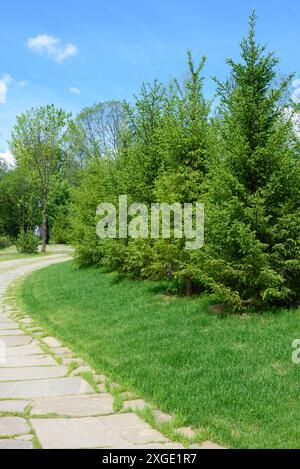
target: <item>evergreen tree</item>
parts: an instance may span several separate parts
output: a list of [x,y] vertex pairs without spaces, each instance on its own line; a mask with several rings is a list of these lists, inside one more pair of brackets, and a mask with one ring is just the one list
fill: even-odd
[[100,158],[96,157],[91,159],[80,173],[80,182],[73,190],[73,194],[70,219],[70,240],[75,248],[78,261],[82,264],[103,264],[103,257],[109,255],[106,247],[112,240],[102,240],[97,237],[96,230],[97,218],[96,211],[99,204],[103,202],[117,202],[114,198],[115,186],[116,182],[114,177],[115,169],[114,161],[108,158]]
[[[190,51],[188,51],[188,74],[182,85],[176,78],[170,85],[165,107],[166,111],[157,135],[161,157],[162,165],[155,184],[155,194],[157,202],[178,203],[179,204],[201,202],[204,191],[204,183],[207,173],[207,162],[209,158],[210,136],[209,114],[210,110],[210,103],[203,97],[203,81],[202,72],[206,60],[204,56],[197,67],[194,65]],[[194,265],[191,261],[190,251],[185,250],[185,238],[177,239],[159,239],[154,246],[154,262],[150,262],[148,269],[156,269],[164,275],[168,274],[185,282],[185,288],[188,295],[192,294]]]
[[166,95],[166,91],[164,85],[157,80],[152,83],[142,84],[139,94],[135,97],[134,104],[124,103],[123,112],[125,123],[122,135],[122,147],[120,148],[118,162],[118,175],[123,193],[128,194],[132,201],[150,203],[153,201],[153,193],[155,182],[161,163],[161,159],[159,149],[159,142],[157,138],[157,131],[161,127]]
[[300,293],[300,218],[299,149],[296,142],[294,124],[289,112],[289,103],[286,98],[291,76],[279,81],[277,70],[278,61],[273,53],[269,53],[255,41],[255,13],[249,19],[249,36],[241,42],[241,62],[227,61],[231,68],[230,78],[224,83],[218,82],[218,93],[221,99],[219,120],[221,129],[218,159],[211,168],[211,178],[209,186],[209,201],[206,208],[206,245],[202,253],[195,256],[205,267],[205,275],[200,271],[198,276],[228,303],[239,309],[249,305],[259,308],[263,305],[298,303]]

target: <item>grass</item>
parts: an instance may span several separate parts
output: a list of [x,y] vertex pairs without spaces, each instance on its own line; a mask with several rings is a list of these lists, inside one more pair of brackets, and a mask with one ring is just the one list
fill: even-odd
[[104,373],[127,389],[155,404],[162,410],[173,414],[199,431],[199,439],[211,439],[228,447],[243,448],[300,448],[299,395],[300,367],[291,362],[292,340],[300,337],[300,310],[269,312],[263,314],[222,316],[210,313],[208,309],[213,299],[208,296],[189,298],[165,297],[163,284],[146,281],[133,281],[113,273],[109,274],[100,269],[90,268],[77,268],[74,262],[67,262],[35,272],[20,286],[17,295],[19,304],[36,322],[86,360],[97,372]]

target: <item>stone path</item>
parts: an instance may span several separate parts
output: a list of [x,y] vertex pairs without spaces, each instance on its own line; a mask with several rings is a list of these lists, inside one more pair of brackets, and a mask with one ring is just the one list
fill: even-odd
[[[70,259],[67,254],[54,254],[48,257],[15,260],[0,263],[0,448],[24,449],[37,447],[46,448],[140,448],[163,449],[184,448],[181,444],[172,442],[159,431],[145,422],[136,412],[147,405],[142,399],[133,399],[132,393],[118,393],[118,385],[114,383],[109,384],[105,376],[95,374],[88,365],[52,337],[44,337],[43,331],[34,325],[32,320],[20,312],[15,305],[12,297],[7,296],[6,291],[11,282],[33,270]],[[153,411],[158,423],[171,421],[171,417],[156,410]],[[208,442],[195,447],[210,447]],[[116,398],[120,403],[116,409]]]

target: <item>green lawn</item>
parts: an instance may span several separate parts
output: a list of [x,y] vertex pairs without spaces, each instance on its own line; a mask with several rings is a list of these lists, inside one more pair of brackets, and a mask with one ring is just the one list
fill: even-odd
[[22,306],[37,322],[84,358],[99,372],[104,372],[123,385],[159,406],[162,410],[180,415],[190,424],[200,429],[203,439],[210,439],[230,447],[275,447],[300,448],[300,366],[294,365],[291,359],[291,344],[294,338],[300,338],[300,311],[280,311],[275,314],[232,316],[222,317],[207,311],[212,299],[207,296],[200,298],[172,298],[162,295],[164,285],[152,282],[127,280],[117,275],[104,273],[101,269],[90,268],[78,269],[73,261],[39,270],[26,279],[18,292],[18,300]]

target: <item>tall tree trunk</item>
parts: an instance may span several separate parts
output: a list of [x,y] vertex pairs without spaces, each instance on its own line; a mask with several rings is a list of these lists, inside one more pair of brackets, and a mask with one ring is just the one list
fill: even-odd
[[192,277],[191,276],[187,276],[186,279],[186,294],[187,296],[191,296],[193,291]]
[[49,222],[49,218],[47,215],[46,224],[46,243],[48,246],[50,239],[50,229]]
[[46,252],[47,238],[47,215],[44,215],[42,226],[42,245],[41,252],[44,253]]
[[41,252],[44,253],[46,252],[47,239],[48,223],[48,211],[47,196],[47,192],[48,194],[47,188],[45,188],[43,194],[43,213],[42,232],[42,245]]
[[48,213],[47,206],[45,206],[43,211],[43,215],[42,232],[42,245],[41,252],[44,253],[46,252],[47,238],[48,234]]

